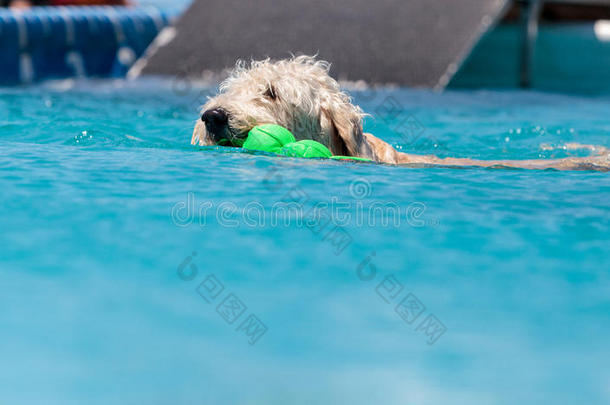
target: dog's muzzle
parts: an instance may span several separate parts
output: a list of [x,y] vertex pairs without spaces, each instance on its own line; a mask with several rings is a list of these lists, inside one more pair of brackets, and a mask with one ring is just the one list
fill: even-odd
[[211,135],[215,143],[218,144],[222,143],[224,141],[229,141],[228,121],[229,119],[227,112],[220,108],[205,111],[202,116],[201,119],[205,124],[207,132]]

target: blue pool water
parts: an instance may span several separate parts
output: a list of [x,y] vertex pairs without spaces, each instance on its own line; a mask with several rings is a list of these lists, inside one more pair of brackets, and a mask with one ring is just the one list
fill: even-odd
[[188,7],[193,0],[138,0],[137,3],[138,5],[147,6],[153,6],[163,8],[175,8],[184,9]]
[[[424,169],[279,158],[188,145],[198,103],[207,94],[174,82],[138,82],[56,82],[35,87],[0,89],[0,286],[0,397],[3,403],[230,404],[539,404],[610,403],[610,278],[610,179],[608,173],[469,169]],[[610,97],[583,97],[524,92],[451,92],[440,94],[416,90],[354,92],[355,100],[370,114],[365,129],[410,152],[481,158],[526,158],[565,156],[564,152],[542,150],[539,145],[578,142],[610,146]],[[283,199],[306,208],[322,202],[337,206],[303,222],[291,215],[287,224],[277,206]]]

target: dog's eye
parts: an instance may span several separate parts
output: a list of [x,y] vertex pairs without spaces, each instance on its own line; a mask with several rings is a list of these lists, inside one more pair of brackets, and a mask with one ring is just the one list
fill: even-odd
[[271,100],[275,100],[277,97],[275,89],[273,86],[268,86],[264,94],[265,97],[271,99]]

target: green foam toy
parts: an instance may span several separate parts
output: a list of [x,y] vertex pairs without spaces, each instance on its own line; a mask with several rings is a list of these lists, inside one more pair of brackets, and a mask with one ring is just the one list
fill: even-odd
[[372,160],[363,158],[340,156],[333,156],[329,149],[321,143],[311,140],[302,140],[297,142],[292,133],[287,129],[281,126],[273,124],[264,124],[252,128],[242,146],[245,149],[274,153],[290,157],[313,158],[329,158],[337,160],[348,160],[368,162],[372,162]]
[[287,144],[281,149],[279,153],[285,156],[291,157],[314,158],[329,158],[333,156],[330,150],[320,143],[312,140],[303,140]]
[[279,153],[284,145],[295,142],[296,140],[291,132],[287,129],[278,125],[270,124],[265,124],[254,127],[250,130],[247,138],[242,147],[246,149],[261,151],[272,153]]

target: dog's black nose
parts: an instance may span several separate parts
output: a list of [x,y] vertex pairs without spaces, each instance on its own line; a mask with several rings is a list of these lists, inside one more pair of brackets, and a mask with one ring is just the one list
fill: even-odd
[[214,109],[205,111],[202,116],[201,120],[207,124],[222,125],[226,125],[228,122],[228,116],[226,112],[222,109],[218,108],[219,109]]
[[218,108],[205,111],[202,116],[201,119],[205,124],[208,131],[214,138],[217,142],[224,138],[228,124],[228,114],[222,109]]

